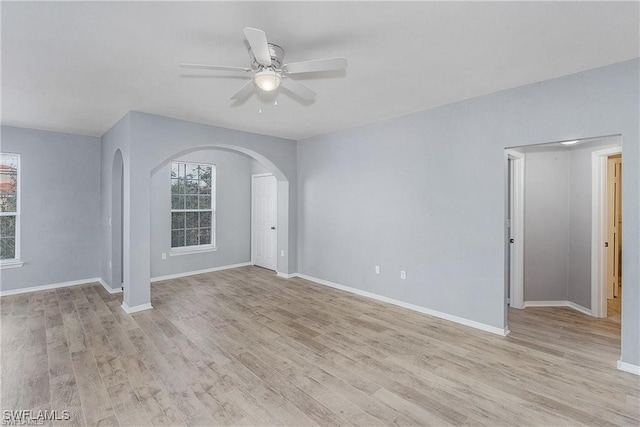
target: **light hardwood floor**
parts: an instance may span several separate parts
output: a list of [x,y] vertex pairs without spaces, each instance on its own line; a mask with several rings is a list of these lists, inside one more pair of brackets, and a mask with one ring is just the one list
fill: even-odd
[[607,315],[608,319],[617,323],[621,323],[621,314],[622,292],[622,287],[619,291],[618,297],[613,298],[607,300]]
[[297,279],[279,279],[271,272],[253,266],[152,284],[153,309],[127,316],[120,307],[121,295],[109,295],[98,283],[1,298],[1,410],[34,409],[70,410],[74,425],[270,425],[365,425],[639,425],[639,377],[615,369],[620,347],[620,326],[612,321],[594,319],[567,308],[533,308],[509,311],[511,335],[502,337]]

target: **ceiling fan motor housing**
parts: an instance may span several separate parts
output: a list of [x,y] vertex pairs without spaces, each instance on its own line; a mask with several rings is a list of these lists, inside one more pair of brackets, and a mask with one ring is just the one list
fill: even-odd
[[[277,69],[281,69],[284,63],[284,49],[277,45],[268,42],[269,52],[271,57],[272,63],[272,68]],[[251,67],[255,70],[259,70],[265,67],[258,63],[253,53],[251,48],[249,46],[249,55],[251,59]]]

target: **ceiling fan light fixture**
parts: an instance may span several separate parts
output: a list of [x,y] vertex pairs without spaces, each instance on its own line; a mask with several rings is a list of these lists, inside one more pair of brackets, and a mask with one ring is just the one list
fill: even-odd
[[280,86],[282,80],[281,75],[277,72],[273,70],[269,69],[264,70],[259,72],[254,75],[254,82],[257,87],[264,91],[272,91],[276,89]]

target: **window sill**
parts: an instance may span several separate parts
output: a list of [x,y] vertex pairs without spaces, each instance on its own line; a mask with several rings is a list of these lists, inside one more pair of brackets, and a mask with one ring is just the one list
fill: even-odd
[[191,248],[187,247],[176,248],[172,248],[169,253],[169,256],[179,256],[200,253],[214,252],[217,251],[217,247],[210,245],[205,247],[201,246]]
[[24,261],[18,260],[7,260],[3,261],[0,261],[0,269],[19,268],[23,266],[24,265]]

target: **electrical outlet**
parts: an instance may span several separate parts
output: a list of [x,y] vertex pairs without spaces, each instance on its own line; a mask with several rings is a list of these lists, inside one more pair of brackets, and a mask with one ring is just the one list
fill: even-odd
[[375,268],[375,272],[376,274],[380,274],[380,266],[376,265]]
[[167,258],[167,257],[166,253],[162,253],[161,258],[162,256],[162,260],[166,260]]
[[110,259],[109,264],[109,269],[113,268],[112,267],[112,263]]
[[284,257],[285,255],[285,254],[284,250],[281,250],[281,257]]
[[400,278],[404,280],[405,278],[406,280],[406,271],[402,270],[401,272],[400,270]]

